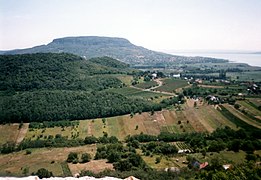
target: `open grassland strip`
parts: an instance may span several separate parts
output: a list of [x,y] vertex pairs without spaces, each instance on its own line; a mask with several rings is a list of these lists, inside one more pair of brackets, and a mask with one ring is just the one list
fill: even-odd
[[222,105],[233,114],[237,117],[242,120],[248,124],[249,124],[260,129],[261,129],[261,123],[259,123],[245,115],[241,112],[237,110],[232,106],[227,104]]
[[240,150],[239,152],[227,151],[220,151],[219,153],[215,152],[208,152],[205,157],[201,154],[203,153],[195,153],[191,154],[191,156],[196,158],[200,162],[211,162],[211,159],[214,159],[212,158],[217,157],[221,159],[227,161],[225,162],[229,162],[237,164],[241,164],[246,161],[245,160],[246,153],[245,152]]
[[106,125],[108,128],[108,132],[109,136],[112,136],[119,137],[120,132],[119,134],[119,132],[121,128],[119,122],[119,116],[116,117],[106,118]]
[[201,111],[199,109],[195,108],[188,108],[184,111],[185,115],[190,122],[199,122],[204,128],[205,129],[209,132],[213,132],[215,129],[210,125],[213,124],[210,119],[208,114],[203,114],[203,116],[197,111]]
[[212,88],[219,89],[224,88],[224,86],[214,85],[206,85],[200,84],[197,86],[205,88]]
[[103,132],[107,132],[106,125],[105,127],[102,121],[102,119],[98,118],[100,119],[94,119],[96,120],[92,121],[91,126],[92,131],[92,135],[96,137],[102,137],[104,135]]
[[223,116],[224,116],[233,123],[237,125],[237,126],[250,131],[255,130],[259,132],[260,132],[260,129],[247,123],[236,116],[227,109],[222,105],[220,105],[221,109],[222,110],[219,110]]
[[246,81],[253,82],[251,81],[260,82],[261,80],[261,75],[260,71],[247,71],[245,72],[229,72],[227,73],[227,77],[231,77],[232,79],[230,80],[242,81]]
[[147,134],[153,135],[157,135],[160,134],[160,129],[161,129],[159,124],[158,124],[157,120],[153,119],[149,119],[144,121],[144,126],[146,130]]
[[111,75],[117,78],[124,83],[124,84],[128,86],[131,85],[132,79],[133,81],[133,76],[120,74],[114,74],[116,75]]
[[74,135],[76,135],[78,131],[76,127],[67,127],[63,128],[59,127],[52,127],[54,128],[36,129],[30,129],[29,127],[29,131],[26,134],[25,139],[29,139],[46,138],[51,135],[51,136],[55,137],[55,135],[60,134],[63,136],[67,136],[70,140]]
[[177,123],[177,117],[175,112],[173,111],[167,110],[163,110],[162,112],[165,120],[168,125],[172,125],[176,123]]
[[209,113],[213,115],[213,117],[215,117],[214,121],[215,120],[216,120],[220,126],[218,127],[222,127],[227,126],[235,130],[238,129],[237,125],[232,122],[229,120],[223,115],[222,114],[219,110],[212,106],[208,106],[207,110],[208,112]]
[[0,156],[0,174],[8,171],[12,174],[17,173],[21,176],[24,168],[28,168],[29,170],[28,176],[29,175],[33,172],[35,172],[39,169],[41,168],[45,168],[53,172],[54,176],[63,176],[63,170],[61,166],[62,162],[66,161],[67,157],[70,152],[86,153],[90,153],[93,158],[96,152],[96,145],[89,145],[87,146],[74,147],[66,148],[49,148],[31,149],[32,153],[27,155],[26,154],[26,150],[21,151],[3,155],[2,153]]
[[128,135],[132,135],[142,133],[140,132],[147,133],[146,128],[144,124],[145,119],[149,118],[148,117],[148,113],[143,113],[141,114],[135,114],[131,119],[130,115],[119,116],[117,119],[118,120],[119,128],[119,134],[118,138],[121,140],[122,140]]
[[[141,156],[144,161],[152,168],[154,168],[158,170],[162,170],[168,167],[177,167],[177,164],[173,161],[170,160],[172,159],[166,156],[162,156],[162,157],[159,155],[153,155],[152,157],[150,156],[145,156],[143,155]],[[158,157],[161,157],[161,159],[160,163],[155,164],[157,156]]]
[[0,125],[0,145],[3,144],[7,143],[8,142],[16,142],[17,138],[19,134],[19,124],[7,124],[3,125]]
[[247,100],[249,104],[255,108],[260,111],[258,108],[260,105],[261,107],[261,98],[248,98]]
[[[180,119],[182,119],[182,123],[183,125],[187,125],[188,127],[191,126],[192,128],[187,130],[191,130],[188,132],[204,132],[208,130],[202,125],[202,124],[198,118],[196,113],[194,112],[194,108],[192,108],[186,107],[184,111],[177,111],[177,113],[179,113],[182,118]],[[187,122],[188,120],[188,124]]]
[[203,118],[207,118],[204,120],[208,121],[209,125],[213,127],[213,129],[220,128],[226,126],[227,126],[233,129],[237,129],[236,125],[223,116],[217,109],[215,109],[213,105],[205,105],[196,110],[202,117]]
[[118,121],[120,129],[119,137],[117,137],[121,139],[127,136],[128,135],[128,131],[127,133],[124,126],[125,120],[126,119],[122,116],[121,115],[118,119]]
[[68,165],[73,175],[78,174],[83,170],[88,170],[94,173],[98,173],[103,171],[106,170],[113,170],[113,164],[107,162],[107,159],[102,159],[98,160],[91,160],[90,162],[86,163],[76,163],[78,164],[69,163]]
[[223,125],[216,119],[216,118],[209,110],[210,108],[206,105],[201,107],[196,110],[199,115],[200,116],[202,121],[205,121],[203,122],[212,128],[213,129],[208,128],[208,131],[211,132],[221,126]]
[[245,108],[251,113],[256,116],[261,116],[261,111],[259,110],[255,107],[253,107],[250,103],[252,102],[248,101],[237,101],[236,103],[240,104],[243,108]]
[[82,138],[83,139],[90,134],[92,133],[88,131],[92,131],[90,130],[90,126],[91,120],[80,120],[79,126],[78,130],[79,128],[79,138]]
[[68,165],[67,162],[62,162],[60,163],[63,173],[63,177],[72,177],[72,174]]

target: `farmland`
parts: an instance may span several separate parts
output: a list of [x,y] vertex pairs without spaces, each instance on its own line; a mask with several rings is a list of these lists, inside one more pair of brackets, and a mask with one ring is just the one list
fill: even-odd
[[[234,152],[229,149],[232,142],[218,138],[218,140],[209,139],[203,142],[198,142],[197,136],[205,133],[210,134],[221,128],[231,128],[227,131],[236,131],[240,129],[244,129],[248,131],[253,129],[257,130],[260,129],[260,109],[261,101],[259,97],[253,98],[239,98],[235,100],[235,104],[240,104],[238,109],[233,105],[227,103],[219,104],[213,104],[203,97],[199,97],[195,96],[196,97],[184,96],[184,103],[174,103],[169,105],[160,111],[154,111],[134,113],[119,116],[76,120],[74,121],[65,121],[68,126],[58,125],[51,127],[41,125],[54,122],[46,122],[40,123],[34,122],[29,125],[29,123],[11,124],[0,125],[0,145],[10,142],[15,142],[18,146],[23,140],[26,142],[49,141],[52,146],[46,146],[42,148],[31,148],[8,154],[0,154],[0,175],[10,175],[20,176],[29,175],[34,172],[43,167],[53,172],[54,176],[70,176],[85,170],[89,170],[95,173],[103,172],[106,169],[115,170],[115,166],[105,158],[99,159],[94,158],[97,153],[97,147],[105,145],[100,140],[90,145],[83,144],[86,137],[94,137],[99,138],[115,136],[124,146],[129,146],[127,138],[136,135],[150,135],[154,137],[158,137],[163,133],[168,133],[174,136],[181,137],[181,139],[169,141],[164,146],[172,145],[185,152],[168,155],[153,152],[143,151],[146,144],[141,143],[135,150],[146,163],[150,167],[159,170],[172,167],[183,168],[188,167],[188,157],[192,157],[201,162],[209,162],[218,157],[222,162],[227,163],[240,164],[245,162],[246,153],[240,149],[239,152]],[[189,89],[193,85],[188,85],[187,81],[175,79],[160,79],[163,85],[153,90],[146,90],[156,81],[151,81],[147,84],[142,82],[135,86],[131,86],[132,76],[123,75],[118,77],[128,87],[114,88],[110,88],[104,91],[114,92],[125,96],[132,99],[137,98],[159,103],[164,99],[168,100],[172,97],[176,96],[173,92],[178,94],[182,88]],[[200,88],[201,92],[207,91],[208,93],[216,90],[216,95],[220,91],[224,91],[229,94],[235,92],[245,91],[246,87],[242,87],[235,85],[231,85],[204,83],[193,89]],[[70,152],[76,152],[80,154],[89,153],[92,159],[89,163],[70,163],[66,162],[67,157]],[[211,152],[211,145],[220,143],[227,144],[217,152]],[[59,140],[72,143],[59,144]],[[193,146],[194,132],[196,141]],[[182,138],[182,135],[190,137],[190,138]],[[165,142],[159,140],[158,145]],[[247,140],[240,144],[249,143]],[[207,151],[205,155],[202,155],[204,151]]]
[[169,97],[170,95],[162,93],[150,91],[144,91],[137,88],[127,87],[123,87],[125,88],[115,89],[109,89],[108,91],[114,92],[117,93],[124,95],[128,97],[139,98],[150,99],[162,97],[164,98],[165,97]]
[[[103,137],[105,132],[110,136],[117,136],[123,143],[127,135],[133,135],[142,133],[152,135],[158,135],[162,132],[176,133],[180,134],[184,133],[199,132],[212,132],[216,129],[221,127],[228,126],[237,131],[237,124],[230,120],[220,112],[219,107],[214,105],[209,105],[203,100],[186,99],[186,103],[179,107],[174,107],[153,113],[149,112],[133,114],[133,116],[127,115],[113,117],[83,120],[79,120],[71,126],[65,127],[43,128],[27,128],[25,135],[25,139],[44,139],[50,136],[56,136],[56,134],[61,134],[61,136],[66,136],[70,139],[80,138],[83,139],[87,136]],[[40,148],[28,149],[32,152],[27,155],[27,149],[9,154],[4,154],[0,155],[0,175],[6,175],[11,174],[17,176],[21,176],[35,172],[40,168],[44,167],[52,172],[56,176],[65,176],[69,173],[74,174],[78,173],[82,170],[89,170],[98,173],[106,169],[113,169],[113,165],[104,159],[98,160],[92,160],[87,163],[67,163],[66,160],[69,152],[90,153],[93,159],[96,152],[96,144],[88,145],[76,147],[56,148]],[[243,163],[247,153],[242,151],[238,152],[222,151],[219,153],[207,153],[204,158],[201,153],[195,153],[192,147],[183,141],[171,142],[180,150],[188,149],[193,153],[189,155],[196,158],[201,162],[210,161],[218,156],[223,161],[238,164]],[[187,166],[187,155],[183,154],[178,154],[171,156],[155,154],[148,156],[144,155],[141,150],[137,149],[143,160],[151,167],[160,170],[170,167],[176,167],[181,168]],[[9,134],[19,134],[19,123],[12,125],[1,125],[0,127],[6,129]],[[234,113],[234,107],[228,105],[224,105],[230,113]],[[243,106],[245,101],[237,101]],[[160,163],[156,163],[156,159],[160,159]],[[194,105],[196,101],[197,106]],[[237,117],[241,119],[243,117]],[[3,135],[3,131],[0,131]],[[11,137],[7,135],[5,137]]]
[[136,85],[134,86],[136,87],[144,89],[149,89],[150,88],[159,85],[154,81],[146,81],[148,82],[143,82]]
[[[154,135],[158,135],[162,131],[173,133],[196,132],[213,132],[216,128],[228,126],[234,129],[237,129],[236,125],[231,122],[222,115],[214,106],[203,103],[199,104],[196,108],[192,105],[195,100],[191,99],[187,99],[186,104],[182,105],[180,110],[173,109],[154,112],[153,114],[148,112],[139,114],[139,112],[132,117],[128,115],[104,118],[104,124],[102,119],[79,120],[79,125],[65,127],[43,128],[34,129],[30,127],[25,136],[25,139],[45,139],[50,136],[55,137],[56,133],[69,138],[67,139],[80,138],[84,138],[87,136],[92,136],[99,137],[103,136],[104,132],[107,132],[109,136],[115,136],[122,140],[128,135],[138,134],[142,133]],[[9,126],[10,133],[18,133],[18,125],[16,126]],[[9,125],[2,125],[1,128],[5,128]],[[16,131],[13,131],[15,127]]]
[[[26,175],[30,175],[32,172],[36,172],[39,169],[43,167],[53,172],[55,176],[64,176],[62,165],[66,160],[69,153],[70,152],[78,152],[80,153],[87,152],[94,156],[96,151],[96,146],[94,145],[88,145],[90,146],[85,146],[69,148],[55,148],[49,149],[45,148],[37,149],[31,149],[32,154],[26,154],[26,151],[15,152],[15,153],[3,155],[0,156],[0,174],[1,176],[5,176],[11,174],[18,176]],[[25,169],[29,170],[24,175],[25,171]],[[73,169],[73,165],[68,165],[72,166]]]
[[158,91],[162,91],[174,93],[173,92],[176,90],[180,88],[182,88],[188,85],[187,81],[178,79],[171,78],[165,79],[163,81],[163,85],[160,87],[155,89]]

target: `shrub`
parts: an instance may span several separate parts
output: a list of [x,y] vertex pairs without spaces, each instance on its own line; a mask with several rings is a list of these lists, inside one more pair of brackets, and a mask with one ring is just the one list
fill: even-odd
[[70,152],[67,158],[67,162],[71,163],[70,162],[76,163],[74,162],[78,162],[78,154],[75,152]]
[[26,155],[28,155],[32,153],[32,151],[30,150],[26,150]]
[[37,169],[39,170],[34,174],[37,175],[40,179],[45,178],[49,178],[53,176],[53,173],[52,172],[47,170],[48,169],[42,168],[41,169]]
[[83,153],[81,157],[81,162],[84,163],[89,162],[91,159],[91,155],[88,153]]
[[161,159],[160,157],[156,157],[155,161],[155,165],[156,164],[160,163]]

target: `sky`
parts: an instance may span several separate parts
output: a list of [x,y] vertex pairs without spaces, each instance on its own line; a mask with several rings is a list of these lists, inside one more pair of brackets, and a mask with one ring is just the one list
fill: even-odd
[[125,38],[136,45],[142,46],[154,50],[236,50],[257,51],[261,51],[261,0],[0,0],[0,50],[5,50],[32,47],[38,45],[47,44],[56,38],[71,36],[99,36],[120,37]]

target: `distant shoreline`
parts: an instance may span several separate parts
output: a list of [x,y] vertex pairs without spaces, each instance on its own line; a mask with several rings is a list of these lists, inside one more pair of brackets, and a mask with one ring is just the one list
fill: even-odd
[[186,56],[190,56],[194,57],[196,56],[207,57],[223,59],[229,60],[229,63],[244,63],[248,64],[252,66],[256,66],[261,67],[261,54],[255,53],[248,53],[238,52],[240,53],[234,52],[223,52],[225,53],[219,52],[195,52],[197,51],[193,52],[185,51],[184,52],[178,51],[169,51],[167,50],[162,52],[167,53],[174,55]]

